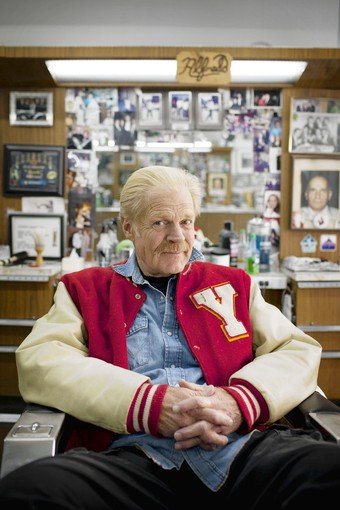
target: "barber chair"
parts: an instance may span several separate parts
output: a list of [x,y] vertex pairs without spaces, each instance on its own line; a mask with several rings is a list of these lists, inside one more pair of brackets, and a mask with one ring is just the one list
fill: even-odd
[[[29,404],[4,439],[4,443],[0,477],[4,476],[20,466],[42,457],[53,456],[57,453],[62,452],[66,444],[72,425],[73,419],[61,411],[33,404]],[[327,440],[340,443],[340,407],[326,398],[320,389],[310,396],[285,416],[282,421],[287,425],[295,428],[318,429]]]

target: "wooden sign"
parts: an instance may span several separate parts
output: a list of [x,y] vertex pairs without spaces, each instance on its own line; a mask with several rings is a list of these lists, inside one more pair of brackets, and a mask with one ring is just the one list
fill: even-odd
[[177,54],[177,82],[182,84],[191,85],[209,85],[213,86],[226,85],[230,84],[230,70],[232,58],[228,53],[216,51],[183,51]]

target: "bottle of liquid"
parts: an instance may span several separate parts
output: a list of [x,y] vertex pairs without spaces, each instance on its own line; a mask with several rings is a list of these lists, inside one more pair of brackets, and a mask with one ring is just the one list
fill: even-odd
[[259,268],[260,260],[259,251],[257,247],[256,240],[256,234],[252,232],[249,236],[249,244],[247,252],[246,265],[246,271],[251,275],[255,275],[259,274]]
[[271,227],[270,222],[263,220],[263,222],[260,233],[260,272],[270,272],[270,265],[271,243],[270,239]]
[[241,229],[240,229],[238,245],[237,267],[238,267],[245,270],[246,268],[246,261],[248,245],[247,238],[246,230],[243,228]]
[[229,263],[231,267],[237,267],[237,256],[238,240],[237,236],[233,230],[233,222],[229,220],[224,222],[224,228],[220,231],[219,236],[219,246],[224,249],[228,251],[230,255],[230,261]]
[[97,255],[98,265],[102,267],[107,267],[112,263],[113,257],[113,252],[112,245],[108,231],[109,229],[107,223],[103,223],[101,232],[99,240],[97,244],[96,251],[97,249]]

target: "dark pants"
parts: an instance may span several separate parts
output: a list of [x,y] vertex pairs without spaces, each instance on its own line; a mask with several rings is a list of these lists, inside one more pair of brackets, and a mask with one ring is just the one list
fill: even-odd
[[338,501],[340,494],[340,445],[325,441],[317,434],[310,434],[284,429],[272,428],[262,433],[255,433],[234,461],[227,482],[215,493],[203,485],[185,462],[179,471],[162,469],[134,448],[122,448],[103,453],[97,453],[77,449],[53,458],[45,458],[24,466],[6,476],[0,483],[0,506],[2,510],[16,509],[47,510],[76,509],[97,510],[130,509],[178,509],[209,505],[206,510],[215,509],[292,509],[315,508],[322,509],[330,500]]

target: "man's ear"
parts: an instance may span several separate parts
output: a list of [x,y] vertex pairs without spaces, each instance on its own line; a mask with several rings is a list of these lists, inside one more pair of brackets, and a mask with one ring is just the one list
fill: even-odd
[[132,222],[125,218],[123,218],[121,219],[121,223],[122,229],[124,234],[127,239],[133,240],[134,237],[133,230]]
[[328,203],[330,201],[332,197],[332,193],[333,193],[331,189],[329,189],[328,192]]

